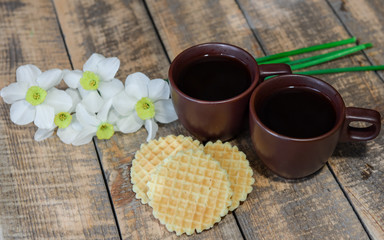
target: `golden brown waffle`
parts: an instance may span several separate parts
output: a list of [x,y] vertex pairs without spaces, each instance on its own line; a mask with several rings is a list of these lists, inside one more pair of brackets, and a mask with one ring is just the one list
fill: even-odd
[[204,153],[211,154],[213,158],[220,162],[221,167],[227,171],[233,192],[232,200],[232,204],[229,209],[231,211],[235,210],[239,206],[240,202],[245,200],[247,196],[252,190],[252,184],[254,183],[253,172],[252,168],[249,166],[249,162],[246,158],[246,155],[242,152],[235,146],[232,147],[230,143],[223,143],[219,140],[214,143],[210,142],[207,143],[204,148]]
[[149,179],[151,173],[157,165],[161,163],[165,158],[176,153],[181,150],[194,149],[203,149],[203,147],[198,140],[194,141],[191,137],[168,135],[170,136],[162,137],[157,140],[152,140],[146,144],[142,144],[139,150],[135,153],[135,158],[132,162],[131,174],[131,182],[133,185],[132,189],[136,194],[136,198],[141,200],[142,204],[148,203],[147,190],[147,183]]
[[164,160],[163,163],[157,166],[155,171],[151,174],[151,178],[148,184],[148,189],[149,205],[152,206],[154,215],[170,231],[175,231],[178,236],[184,233],[188,235],[205,230],[210,228],[224,216],[228,213],[228,208],[231,204],[231,198],[232,192],[227,174],[217,161],[212,158],[209,154],[205,154],[202,150],[189,150],[182,151]]

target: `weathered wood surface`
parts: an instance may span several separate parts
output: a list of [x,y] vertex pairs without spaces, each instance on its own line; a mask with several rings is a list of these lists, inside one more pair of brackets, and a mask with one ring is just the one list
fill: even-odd
[[[379,0],[362,1],[358,0],[350,0],[346,1],[338,0],[329,0],[330,5],[340,19],[349,34],[357,36],[361,43],[370,42],[374,44],[374,48],[365,52],[370,62],[374,65],[384,65],[384,49],[382,48],[384,36],[384,24],[383,26],[384,17],[383,2]],[[381,70],[377,73],[384,79],[384,75]]]
[[[384,239],[384,201],[380,200],[384,197],[384,136],[382,132],[379,138],[366,144],[355,144],[352,148],[342,145],[336,151],[337,159],[330,162],[339,180],[355,207],[373,238],[378,239]],[[330,1],[332,7],[348,30],[350,34],[358,36],[360,42],[372,42],[375,47],[366,51],[369,62],[365,61],[361,64],[367,65],[371,63],[375,65],[384,65],[384,28],[383,24],[384,16],[384,10],[382,1]],[[381,78],[381,83],[377,75],[372,73],[363,75],[356,81],[359,86],[364,86],[364,91],[359,91],[358,95],[353,95],[348,98],[348,102],[352,105],[375,108],[384,115],[384,76],[383,71],[377,73]],[[351,92],[353,87],[352,86],[347,90]]]
[[[325,168],[321,173],[306,181],[289,183],[285,181],[264,181],[266,175],[269,180],[272,176],[262,166],[249,143],[250,139],[246,133],[234,141],[247,155],[253,163],[256,181],[254,189],[249,198],[236,212],[236,214],[246,238],[294,239],[299,238],[323,238],[329,236],[333,238],[367,238],[365,231],[361,226],[357,217],[347,202],[332,174]],[[332,19],[336,19],[332,11],[322,8],[326,3],[322,1],[292,1],[288,2],[274,1],[263,2],[259,1],[249,2],[240,0],[240,6],[245,13],[252,29],[267,53],[274,53],[296,48],[329,41],[329,37],[339,34],[342,38],[344,30],[342,24],[332,23]],[[192,41],[196,42],[202,39],[206,41],[227,41],[241,46],[245,42],[256,42],[251,33],[247,35],[248,40],[239,40],[235,37],[225,39],[223,32],[230,35],[238,31],[230,25],[226,24],[224,29],[220,28],[217,22],[225,22],[225,19],[230,18],[237,22],[246,22],[238,20],[233,13],[229,16],[222,12],[220,14],[222,19],[211,24],[209,19],[216,15],[217,8],[213,11],[209,11],[209,5],[223,5],[230,9],[237,9],[236,4],[231,1],[210,2],[198,1],[191,6],[174,1],[147,1],[156,25],[167,49],[175,49],[179,50],[179,43]],[[181,10],[174,12],[167,6],[174,6],[179,5]],[[331,27],[318,19],[330,19]],[[179,29],[189,29],[182,34],[178,33]],[[279,216],[269,213],[279,211]],[[323,31],[323,36],[316,32]],[[173,37],[168,42],[168,35]],[[173,27],[176,21],[178,27]],[[210,12],[209,18],[205,16]],[[223,35],[218,36],[217,31]],[[206,35],[205,39],[200,35]],[[247,46],[242,46],[248,50]],[[215,32],[211,31],[215,28]]]
[[[67,44],[70,55],[76,69],[81,69],[84,62],[91,53],[96,51],[107,56],[117,56],[121,61],[121,68],[118,75],[120,79],[124,81],[127,75],[140,70],[152,78],[166,78],[169,63],[150,20],[142,1],[132,1],[128,2],[118,1],[87,1],[72,3],[65,1],[55,1],[60,23],[64,34],[68,40]],[[146,132],[144,128],[134,134],[116,134],[110,141],[97,141],[97,146],[111,193],[123,239],[153,239],[176,238],[175,233],[170,233],[153,217],[151,207],[141,204],[134,196],[129,175],[131,163],[134,153],[138,150],[141,143],[145,142]],[[215,239],[219,238],[226,239],[241,239],[241,234],[233,216],[229,215],[211,231],[206,231],[194,237],[200,238]],[[160,127],[158,137],[179,132],[187,133],[176,123]],[[94,9],[98,9],[97,14],[91,14]],[[99,18],[106,19],[107,23],[103,23]],[[110,29],[122,29],[114,32]]]
[[[10,121],[9,112],[10,106],[0,99],[0,239],[115,239],[119,237],[108,196],[94,146],[90,145],[76,148],[61,143],[57,137],[41,142],[34,141],[33,137],[36,129],[32,124],[25,126],[17,126]],[[33,63],[44,71],[51,68],[70,68],[67,55],[51,2],[42,0],[30,1],[0,1],[0,8],[0,77],[0,89],[15,81],[16,68],[22,64]]]
[[[249,16],[250,22],[259,36],[266,36],[263,42],[267,45],[272,42],[272,53],[302,47],[321,42],[332,41],[347,38],[351,35],[359,38],[362,43],[373,42],[375,48],[364,51],[374,64],[384,64],[383,59],[378,53],[382,52],[384,48],[384,42],[381,38],[377,38],[367,33],[382,34],[377,28],[382,28],[382,24],[377,24],[381,15],[382,18],[384,11],[382,5],[368,1],[345,1],[340,7],[334,0],[333,9],[340,14],[335,16],[330,5],[323,1],[269,1],[268,6],[258,1],[240,1],[245,13]],[[370,236],[376,239],[384,239],[384,216],[383,207],[384,186],[382,182],[384,169],[383,147],[384,143],[383,132],[375,140],[364,143],[353,143],[339,144],[330,162],[330,166],[346,195],[352,202],[353,206],[367,229]],[[362,72],[360,73],[350,73],[319,76],[331,84],[341,93],[347,106],[353,106],[375,109],[384,115],[384,83],[374,72]],[[325,68],[370,65],[369,59],[360,54],[321,65],[312,68]],[[340,16],[355,12],[355,20]],[[279,39],[281,43],[275,43],[274,39]],[[365,176],[364,171],[368,171],[368,176]],[[350,29],[345,29],[345,25]]]
[[[55,67],[81,69],[84,62],[94,52],[117,57],[122,61],[117,76],[123,82],[128,74],[141,70],[151,78],[166,78],[169,62],[182,50],[195,44],[212,41],[228,42],[242,47],[256,56],[260,56],[345,38],[355,35],[363,42],[374,42],[374,49],[313,68],[343,67],[356,65],[383,64],[382,19],[384,8],[379,1],[296,0],[288,1],[227,0],[219,1],[133,0],[47,1],[0,1],[0,39],[3,44],[0,51],[0,89],[14,81],[16,66],[32,62],[44,70]],[[146,138],[145,128],[133,134],[117,134],[107,141],[99,141],[80,147],[67,146],[55,138],[38,143],[33,140],[35,128],[31,126],[16,126],[9,120],[9,106],[1,100],[0,129],[2,134],[0,150],[0,239],[118,239],[119,235],[124,239],[177,239],[176,234],[168,232],[152,215],[151,208],[135,199],[131,187],[129,174],[132,158]],[[384,239],[384,187],[382,180],[384,176],[383,134],[369,143],[339,144],[329,164],[314,175],[300,181],[288,181],[274,175],[261,163],[254,151],[246,130],[233,143],[246,153],[254,170],[255,183],[253,191],[248,198],[235,212],[231,213],[212,229],[192,236],[193,239],[303,239]],[[384,114],[384,82],[373,72],[324,75],[319,76],[337,88],[345,99],[346,105],[373,108]],[[160,127],[158,135],[189,134],[177,121]],[[109,203],[108,194],[113,198]]]

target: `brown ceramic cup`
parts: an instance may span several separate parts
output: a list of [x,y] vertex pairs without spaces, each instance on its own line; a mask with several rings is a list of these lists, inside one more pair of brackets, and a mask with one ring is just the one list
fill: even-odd
[[[291,73],[290,67],[285,64],[274,64],[258,65],[253,56],[241,48],[231,45],[223,43],[205,43],[188,48],[179,54],[172,62],[169,71],[169,80],[171,88],[172,100],[180,122],[189,132],[201,141],[215,140],[219,139],[223,141],[233,138],[247,123],[247,119],[249,99],[253,89],[267,76],[274,75]],[[230,70],[226,73],[227,69],[232,69],[232,64],[244,69],[239,75],[248,74],[249,82],[243,89],[236,89],[242,80],[238,75]],[[199,69],[195,73],[189,74],[187,69],[199,63]],[[222,99],[216,99],[217,96],[223,97],[221,93],[228,92],[235,95]],[[213,61],[225,62],[219,64],[227,64],[222,70]],[[221,78],[226,79],[229,75],[233,75],[228,82],[223,81],[218,83]],[[206,96],[199,96],[204,93]],[[205,77],[210,74],[210,77]]]
[[[310,76],[290,74],[275,77],[265,81],[258,86],[251,95],[249,107],[250,131],[253,144],[258,155],[268,168],[280,176],[291,179],[301,178],[312,174],[322,168],[332,154],[338,142],[363,141],[373,139],[379,134],[381,125],[379,112],[373,110],[353,107],[346,107],[341,96],[332,86],[321,80]],[[281,96],[290,93],[283,89],[295,89],[294,96],[305,93],[299,91],[309,91],[309,94],[317,94],[320,102],[312,105],[312,100],[297,99],[301,102],[291,102],[292,95]],[[330,106],[329,114],[324,109],[314,111],[316,121],[308,121],[304,117],[312,118],[306,115],[306,111],[310,112],[320,104],[325,104],[326,100]],[[313,132],[315,135],[303,137],[298,137],[294,135],[305,128],[303,135]],[[305,102],[309,104],[307,110],[294,110]],[[288,110],[283,114],[274,116],[283,105]],[[300,123],[288,130],[289,121]],[[354,122],[364,122],[363,127],[356,127],[357,123],[350,124]],[[328,129],[324,128],[320,134],[318,130],[329,123]],[[291,108],[290,103],[294,103],[295,107]],[[280,127],[288,122],[287,126]],[[288,131],[297,128],[292,132]]]

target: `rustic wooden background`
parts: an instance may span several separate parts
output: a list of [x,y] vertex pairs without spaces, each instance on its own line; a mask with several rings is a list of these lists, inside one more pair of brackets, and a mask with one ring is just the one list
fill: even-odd
[[[152,78],[166,78],[170,61],[182,50],[195,44],[211,41],[226,42],[240,46],[256,56],[261,56],[355,36],[363,43],[372,42],[374,47],[358,54],[314,67],[309,69],[384,64],[384,5],[382,0],[267,0],[196,0],[192,1],[160,0],[68,0],[0,0],[0,89],[15,81],[15,69],[22,64],[33,63],[43,70],[52,68],[81,69],[84,62],[95,51],[108,57],[115,56],[122,61],[117,77],[123,81],[128,74],[140,71]],[[168,232],[152,215],[151,208],[135,199],[131,187],[129,173],[132,157],[146,137],[145,128],[133,134],[117,134],[108,141],[96,141],[78,148],[63,144],[56,136],[40,143],[33,140],[35,126],[17,126],[9,120],[9,106],[0,99],[0,239],[177,239],[176,234]],[[298,181],[289,181],[272,174],[259,160],[250,143],[249,133],[246,131],[233,142],[246,153],[254,170],[255,183],[252,192],[241,206],[208,231],[193,235],[190,239],[384,239],[384,135],[365,143],[339,144],[328,164],[314,176]],[[339,90],[348,106],[372,108],[384,114],[384,72],[354,72],[319,76]],[[158,136],[173,134],[188,134],[178,122],[160,126]]]

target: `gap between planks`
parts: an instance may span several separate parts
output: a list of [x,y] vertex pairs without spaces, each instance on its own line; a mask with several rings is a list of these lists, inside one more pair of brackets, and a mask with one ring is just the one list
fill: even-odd
[[[332,11],[343,27],[349,36],[352,37],[353,35],[352,33],[341,17],[339,15],[332,5],[329,1],[330,0],[326,0],[326,2]],[[375,65],[373,61],[371,59],[366,53],[366,51],[362,50],[361,53],[369,63],[371,66]],[[374,72],[382,82],[384,82],[384,78],[382,78],[380,74],[379,75],[377,71],[374,71]],[[365,230],[365,225],[363,225]],[[328,167],[331,168],[331,166]]]
[[[111,194],[105,174],[104,170],[100,156],[99,150],[96,143],[94,137],[92,140],[95,150],[96,154],[99,164],[105,187],[107,191],[108,198],[111,206],[111,208],[116,226],[119,235],[119,239],[122,240],[122,235],[119,224],[117,216],[112,198]],[[55,4],[53,0],[51,0],[52,8],[53,8],[56,19],[60,33],[60,35],[62,39],[69,62],[72,70],[74,70],[73,64],[68,48],[62,29],[58,16]]]
[[[362,226],[367,235],[371,240],[373,239],[361,217],[356,209],[347,193],[337,177],[329,163],[327,161],[326,165],[328,168],[339,187],[343,194],[345,198],[348,202]],[[242,6],[238,1],[239,0],[235,0],[235,1],[243,15],[256,40],[260,46],[260,47],[262,51],[266,56],[267,51],[265,46],[261,40],[260,39],[259,35],[255,30],[255,29],[252,25],[248,15],[247,15]],[[326,1],[330,8],[345,30],[348,34],[348,35],[352,37],[352,33],[351,32],[338,14],[328,0],[326,0]],[[236,222],[238,225],[242,235],[245,240],[245,237],[243,233],[243,231],[238,221],[236,214],[234,213],[235,218]],[[370,58],[369,58],[365,52],[366,51],[362,51],[362,53],[367,60],[370,64],[370,65],[374,65]],[[384,80],[375,70],[375,74],[384,82]]]
[[348,194],[338,179],[335,173],[329,163],[327,162],[326,164],[329,170],[333,176],[335,180],[342,192],[344,196],[350,205],[356,216],[361,224],[369,239],[372,240],[373,238],[366,226],[364,222],[353,204]]

